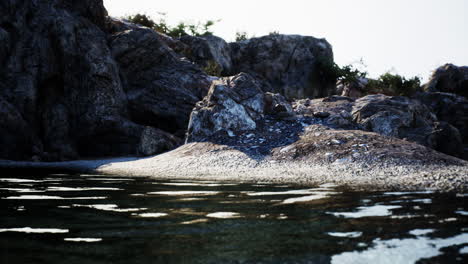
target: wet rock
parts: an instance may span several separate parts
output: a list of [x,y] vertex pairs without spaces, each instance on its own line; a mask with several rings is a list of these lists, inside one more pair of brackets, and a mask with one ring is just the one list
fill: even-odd
[[452,93],[460,95],[468,98],[468,66],[459,67],[455,65],[451,64],[445,64],[434,71],[428,83],[424,85],[423,89],[428,92],[437,92]]
[[263,117],[264,109],[265,105],[264,100],[264,94],[260,88],[260,83],[248,74],[241,73],[231,77],[225,77],[213,82],[207,95],[201,102],[197,103],[190,117],[190,121],[187,134],[187,142],[202,140],[219,132],[223,132],[228,134],[257,129],[256,121]]
[[330,95],[334,92],[336,80],[332,80],[328,78],[325,72],[325,65],[333,62],[333,52],[330,44],[324,39],[295,35],[288,35],[272,34],[258,38],[254,38],[240,42],[230,43],[232,53],[231,57],[234,67],[234,72],[246,72],[265,80],[271,85],[263,91],[268,92],[280,93],[289,99],[298,98],[311,98],[322,97]]

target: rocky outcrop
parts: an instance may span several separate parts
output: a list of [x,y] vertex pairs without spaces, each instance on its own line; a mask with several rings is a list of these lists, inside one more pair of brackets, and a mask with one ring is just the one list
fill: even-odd
[[289,99],[298,98],[311,98],[324,97],[330,95],[334,92],[336,80],[327,76],[326,65],[333,63],[333,54],[331,45],[324,39],[320,39],[296,35],[288,35],[273,34],[258,38],[254,38],[240,42],[230,43],[230,47],[232,52],[232,60],[235,72],[246,72],[265,80],[271,85],[265,92],[269,92],[280,93]]
[[424,85],[423,89],[428,92],[437,92],[452,93],[460,95],[468,98],[468,66],[459,67],[452,64],[445,64],[434,71],[428,83]]
[[442,93],[436,92],[434,93],[422,93],[418,94],[417,99],[427,106],[437,117],[441,121],[446,122],[458,130],[464,145],[465,159],[468,159],[468,98],[454,94],[446,93]]
[[108,37],[112,54],[120,69],[122,84],[127,96],[130,116],[137,123],[162,129],[180,136],[184,135],[191,111],[196,103],[205,96],[212,80],[200,69],[191,63],[182,59],[170,48],[164,42],[161,35],[150,29],[115,21],[112,23],[121,23],[119,30]]
[[[307,99],[294,102],[293,105],[295,110],[298,115],[321,117],[319,122],[333,128],[344,129],[356,129],[370,131],[378,133],[382,135],[409,140],[453,156],[463,157],[462,137],[463,133],[446,119],[438,118],[426,105],[414,100],[404,97],[396,97],[381,95],[370,95],[355,100],[347,97],[334,96],[322,99],[311,100]],[[458,117],[463,116],[458,113]]]
[[367,84],[370,81],[366,78],[359,78],[355,81],[349,82],[348,81],[340,80],[337,83],[336,90],[336,94],[343,96],[354,98],[358,98],[363,96],[365,93],[365,88]]
[[177,146],[181,140],[169,134],[183,135],[191,109],[206,93],[210,80],[199,68],[189,62],[185,62],[171,50],[155,31],[135,26],[117,25],[116,21],[110,21],[101,1],[88,0],[84,1],[30,1],[9,0],[0,2],[0,56],[3,66],[0,70],[1,125],[2,147],[0,158],[17,159],[51,160],[101,156],[144,155],[154,154]]
[[199,65],[210,75],[221,76],[228,76],[234,73],[232,60],[231,59],[231,49],[227,42],[221,38],[213,35],[208,35],[204,36],[184,36],[179,39],[179,41],[185,44],[183,49],[179,51],[191,61]]
[[190,117],[187,140],[189,142],[198,140],[202,140],[217,133],[225,133],[230,136],[235,136],[235,133],[257,129],[256,121],[263,117],[264,107],[264,95],[261,89],[260,83],[249,75],[242,73],[235,76],[222,78],[213,82],[207,96],[203,100],[197,104]]
[[[393,97],[381,95],[371,95],[356,100],[352,112],[354,121],[361,125],[365,130],[376,132],[383,135],[406,139],[451,155],[459,157],[463,157],[463,151],[461,137],[459,132],[456,128],[445,122],[438,120],[436,116],[423,104],[405,97]],[[444,140],[447,144],[443,144]]]

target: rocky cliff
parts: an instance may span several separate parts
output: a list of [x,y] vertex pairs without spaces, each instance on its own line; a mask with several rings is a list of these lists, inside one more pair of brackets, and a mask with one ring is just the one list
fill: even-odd
[[[462,145],[468,145],[467,99],[463,97],[467,78],[464,68],[448,66],[437,71],[427,86],[427,92],[412,98],[375,95],[358,98],[331,96],[336,89],[335,80],[327,75],[327,65],[333,63],[332,47],[326,40],[303,36],[274,34],[229,44],[217,36],[187,37],[175,39],[147,28],[109,17],[101,0],[74,1],[70,0],[5,0],[0,2],[0,60],[4,66],[0,68],[0,159],[45,161],[112,156],[144,156],[158,154],[175,148],[184,142],[209,141],[247,148],[253,153],[274,154],[277,148],[299,142],[302,150],[319,153],[304,145],[318,143],[299,139],[317,128],[338,134],[346,130],[353,130],[357,138],[366,138],[369,131],[381,136],[404,139],[460,158],[468,152]],[[368,140],[383,141],[377,135]],[[290,152],[280,150],[281,156]]]
[[[317,56],[324,49],[328,59],[332,59],[331,47],[324,41],[319,41],[309,37],[295,37],[278,36],[254,40],[249,44],[228,44],[222,39],[212,36],[201,38],[187,36],[180,39],[174,39],[146,28],[108,17],[102,1],[90,0],[82,1],[60,0],[42,1],[6,0],[0,2],[0,60],[4,66],[0,69],[0,142],[2,146],[0,158],[9,159],[57,160],[91,157],[157,154],[174,148],[182,143],[192,109],[206,94],[213,78],[202,70],[212,64],[220,68],[223,74],[229,75],[244,69],[255,71],[265,80],[265,90],[277,90],[295,96],[327,94],[326,88],[310,85]],[[256,59],[244,65],[243,58],[251,55]],[[284,74],[279,80],[275,75],[277,66]],[[268,64],[277,65],[266,72]]]

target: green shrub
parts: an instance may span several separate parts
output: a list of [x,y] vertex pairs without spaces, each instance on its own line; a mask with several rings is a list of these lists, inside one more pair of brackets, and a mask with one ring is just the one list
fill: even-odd
[[393,96],[411,96],[417,92],[421,90],[421,81],[419,77],[414,77],[407,79],[400,75],[388,72],[383,74],[376,80],[370,79],[368,83],[365,88],[366,93],[370,93],[374,94],[376,93],[380,93]]
[[248,39],[247,32],[243,31],[239,32],[240,31],[236,32],[235,39],[236,42],[243,41]]
[[169,25],[166,21],[166,13],[160,13],[159,21],[154,21],[152,18],[145,14],[138,14],[127,16],[126,15],[125,19],[133,23],[148,27],[153,29],[157,31],[176,38],[181,37],[186,35],[199,36],[210,35],[214,34],[209,29],[218,21],[208,20],[205,22],[190,23],[180,22],[175,26]]
[[132,15],[125,17],[125,19],[135,24],[138,24],[149,28],[153,28],[153,30],[156,26],[156,23],[148,16],[144,14],[134,14],[136,15]]
[[351,84],[357,82],[360,78],[364,78],[367,76],[367,72],[360,71],[357,67],[351,64],[341,67],[328,58],[324,57],[320,57],[317,59],[318,67],[325,79],[330,80],[338,81],[339,80],[345,83]]
[[209,60],[207,64],[203,69],[208,75],[212,76],[216,76],[221,77],[222,73],[222,70],[219,64],[212,60]]

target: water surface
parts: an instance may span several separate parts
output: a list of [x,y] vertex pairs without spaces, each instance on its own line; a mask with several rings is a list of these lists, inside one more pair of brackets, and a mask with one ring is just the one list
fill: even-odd
[[417,192],[355,192],[328,184],[313,188],[309,187],[260,183],[252,184],[192,181],[157,181],[145,178],[100,177],[93,175],[23,175],[0,178],[0,263],[294,263],[468,263],[468,199],[466,194],[441,194],[429,191]]

